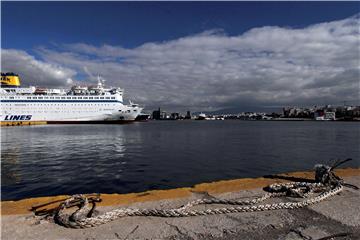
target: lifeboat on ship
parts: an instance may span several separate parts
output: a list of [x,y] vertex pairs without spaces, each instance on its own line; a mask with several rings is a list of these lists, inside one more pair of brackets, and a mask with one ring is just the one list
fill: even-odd
[[48,90],[49,89],[45,88],[36,87],[34,94],[43,95],[48,94]]
[[83,95],[87,94],[88,90],[88,88],[83,86],[74,86],[71,88],[71,92],[72,91],[74,95]]

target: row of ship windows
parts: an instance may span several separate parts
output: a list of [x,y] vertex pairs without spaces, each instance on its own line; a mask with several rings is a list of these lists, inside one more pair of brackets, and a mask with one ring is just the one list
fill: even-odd
[[[51,112],[55,113],[62,112],[82,113],[83,112],[94,112],[94,110],[92,109],[79,111],[77,110],[67,110],[57,109],[55,110],[50,111],[48,110],[41,110],[35,111],[37,110],[32,111],[29,114],[36,113],[47,113]],[[115,111],[115,109],[96,109],[99,111]],[[131,111],[132,110],[118,110],[119,112],[126,113],[130,113]],[[25,112],[29,109],[26,109],[22,110],[24,114],[28,114],[28,113],[29,112]],[[9,111],[13,110],[10,107]],[[13,109],[18,111],[20,110],[18,109]],[[134,111],[135,112],[137,112],[136,108]]]
[[[23,114],[27,115],[25,114],[34,115],[36,113],[82,113],[87,112],[94,113],[94,111],[90,110],[76,111],[72,110],[71,112],[71,110],[67,111],[63,110],[55,110],[53,111],[31,111],[31,113],[24,112],[20,113]],[[105,111],[105,110],[98,110],[101,111]],[[116,110],[112,110],[110,111],[115,111]],[[107,110],[106,111],[109,111],[111,110]]]
[[[115,99],[115,97],[27,97],[27,99],[68,99],[66,100],[74,99],[78,100],[79,99],[86,99],[84,100],[91,99]],[[9,99],[16,99],[14,98],[16,97],[9,97]],[[21,98],[16,98],[17,99],[23,99]]]
[[[25,104],[12,104],[16,107],[36,106],[64,106],[63,103],[55,104],[57,103],[27,103]],[[114,103],[110,104],[106,103],[93,103],[95,104],[89,103],[66,103],[66,106],[114,106]]]

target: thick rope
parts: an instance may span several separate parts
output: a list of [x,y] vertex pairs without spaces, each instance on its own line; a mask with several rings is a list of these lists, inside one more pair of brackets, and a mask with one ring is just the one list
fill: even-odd
[[[165,217],[180,217],[199,216],[234,213],[245,212],[252,212],[285,209],[296,209],[301,208],[318,203],[328,198],[337,194],[343,190],[342,180],[332,172],[333,168],[323,165],[316,165],[315,169],[316,171],[316,183],[302,182],[276,183],[269,186],[268,188],[270,192],[261,197],[250,200],[203,199],[201,199],[190,202],[180,208],[168,209],[152,209],[122,208],[116,209],[95,217],[90,217],[95,207],[95,201],[92,201],[92,207],[89,207],[89,200],[83,195],[75,195],[63,202],[59,207],[55,215],[56,222],[63,226],[70,228],[88,228],[98,226],[126,216],[142,216]],[[298,201],[294,201],[266,204],[258,204],[268,199],[283,196],[302,198],[304,200]],[[191,209],[194,205],[213,204],[233,205],[220,208],[210,208],[205,210]],[[65,213],[65,209],[74,206],[75,202],[80,208],[70,215]]]

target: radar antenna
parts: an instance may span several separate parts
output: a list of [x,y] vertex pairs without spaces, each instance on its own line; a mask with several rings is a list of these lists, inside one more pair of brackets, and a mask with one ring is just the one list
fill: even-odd
[[99,75],[98,76],[98,86],[101,87],[103,86],[106,80]]

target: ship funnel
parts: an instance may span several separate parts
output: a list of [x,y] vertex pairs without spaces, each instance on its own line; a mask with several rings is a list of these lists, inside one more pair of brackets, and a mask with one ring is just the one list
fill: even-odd
[[1,73],[1,87],[20,87],[20,79],[18,75],[14,73]]

